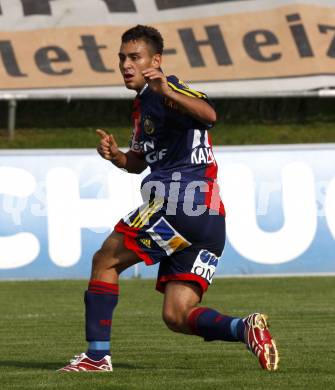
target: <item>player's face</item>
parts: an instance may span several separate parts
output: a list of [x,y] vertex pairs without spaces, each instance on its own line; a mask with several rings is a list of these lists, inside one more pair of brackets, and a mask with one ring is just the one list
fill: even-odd
[[124,80],[125,86],[129,89],[140,91],[144,86],[146,82],[142,74],[142,71],[150,67],[159,68],[161,63],[161,55],[157,54],[153,54],[151,46],[142,40],[137,40],[124,43],[121,44],[119,55],[119,67]]

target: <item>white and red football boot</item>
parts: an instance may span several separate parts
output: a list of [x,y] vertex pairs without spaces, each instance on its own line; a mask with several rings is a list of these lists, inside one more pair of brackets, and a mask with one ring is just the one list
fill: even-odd
[[77,372],[90,371],[109,372],[113,371],[112,363],[111,358],[108,354],[102,359],[98,361],[91,360],[85,353],[83,353],[71,360],[69,364],[62,368],[57,371],[62,372]]
[[245,341],[249,350],[255,355],[256,355],[262,368],[269,371],[273,371],[278,369],[279,356],[276,344],[271,335],[268,329],[267,318],[264,314],[254,313],[243,319],[246,328],[245,331]]

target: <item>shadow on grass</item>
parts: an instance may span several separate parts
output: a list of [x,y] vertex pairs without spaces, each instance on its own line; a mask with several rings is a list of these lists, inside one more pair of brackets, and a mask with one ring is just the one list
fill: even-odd
[[[60,368],[65,366],[67,362],[49,362],[51,363],[45,362],[32,362],[12,361],[0,361],[0,367],[6,367],[23,368],[35,370],[38,369],[56,371]],[[140,366],[126,363],[113,363],[113,367],[115,368],[122,369],[138,369],[145,368]]]

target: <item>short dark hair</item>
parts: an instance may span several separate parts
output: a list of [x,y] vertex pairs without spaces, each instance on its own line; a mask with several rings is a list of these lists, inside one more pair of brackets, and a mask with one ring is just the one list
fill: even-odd
[[124,32],[121,39],[122,43],[126,43],[130,41],[140,40],[140,39],[144,41],[151,46],[155,54],[163,54],[164,42],[162,36],[158,30],[150,26],[140,25],[136,26],[131,28]]

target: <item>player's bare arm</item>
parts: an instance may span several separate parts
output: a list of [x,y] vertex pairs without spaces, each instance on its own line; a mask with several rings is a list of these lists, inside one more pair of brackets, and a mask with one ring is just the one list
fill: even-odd
[[100,138],[100,141],[97,147],[97,150],[101,157],[112,162],[116,167],[120,168],[125,169],[130,173],[141,173],[147,166],[146,162],[142,159],[134,152],[130,150],[125,153],[119,149],[117,144],[113,135],[107,134],[104,130],[98,129],[96,131]]
[[153,68],[149,68],[142,71],[142,73],[151,89],[165,97],[177,105],[184,110],[190,115],[196,119],[204,123],[214,123],[217,119],[215,110],[207,103],[200,99],[195,98],[180,94],[172,90],[169,86],[165,75],[158,69]]

